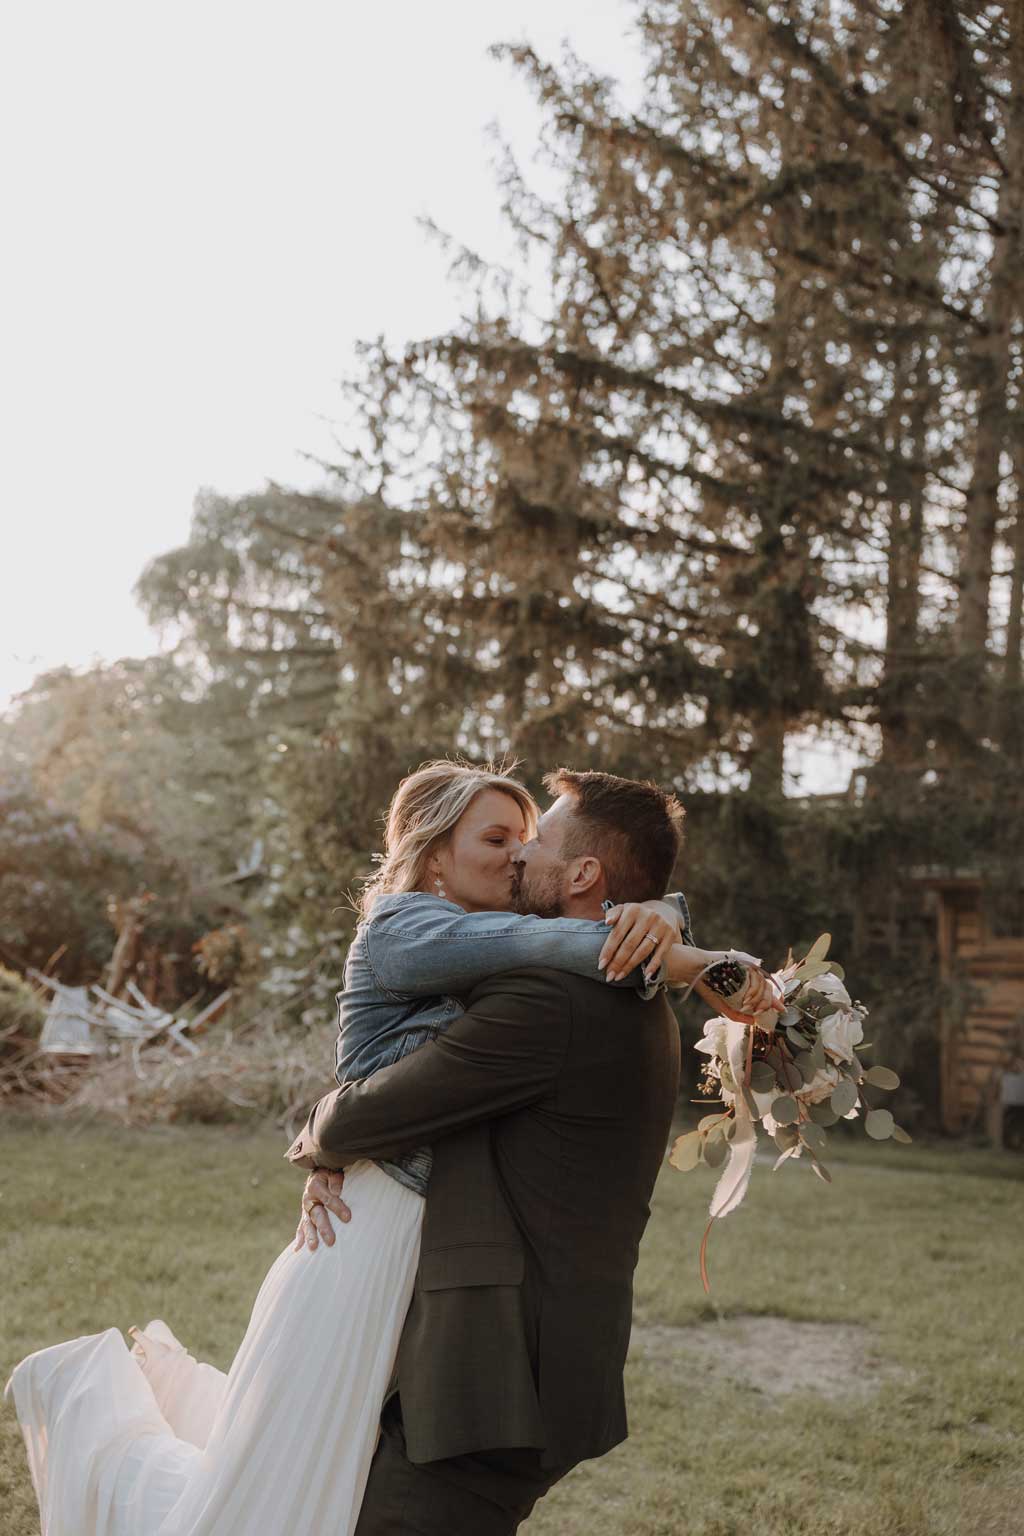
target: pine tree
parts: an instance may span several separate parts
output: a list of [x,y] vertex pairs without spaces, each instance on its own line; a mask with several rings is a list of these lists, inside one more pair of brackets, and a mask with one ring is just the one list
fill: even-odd
[[[943,806],[993,795],[969,766],[978,758],[970,702],[985,695],[992,563],[1009,520],[991,471],[1012,422],[1020,323],[1009,259],[1016,171],[1006,157],[1013,58],[1009,8],[924,0],[822,6],[803,0],[655,0],[637,12],[648,68],[642,102],[632,111],[571,52],[555,67],[523,45],[496,49],[530,83],[540,107],[543,150],[559,191],[542,198],[507,154],[500,174],[505,210],[523,256],[518,272],[502,272],[448,241],[467,296],[466,320],[452,332],[393,351],[380,342],[364,345],[324,493],[305,497],[271,486],[262,496],[200,504],[192,546],[156,566],[147,587],[157,612],[180,622],[249,743],[268,825],[280,849],[280,913],[306,902],[312,931],[331,884],[370,857],[375,786],[437,749],[525,754],[531,774],[560,759],[655,775],[688,791],[744,783],[758,851],[773,854],[786,747],[808,725],[836,734],[880,730],[881,770],[905,782],[880,800],[919,831],[936,817],[928,769],[943,777]],[[1010,600],[1004,674],[1015,687],[1021,603]]]
[[[763,6],[751,0],[660,0],[639,19],[650,63],[643,109],[622,114],[609,86],[569,55],[558,70],[524,47],[499,49],[531,82],[545,117],[545,150],[564,181],[564,198],[545,204],[508,160],[503,175],[506,212],[525,249],[547,263],[547,309],[534,315],[522,294],[464,250],[457,265],[472,278],[476,310],[459,332],[410,347],[402,358],[368,350],[361,390],[377,438],[343,473],[350,499],[372,487],[402,524],[405,556],[419,575],[395,594],[418,616],[426,688],[440,696],[455,664],[468,706],[464,732],[539,754],[558,746],[618,762],[642,752],[654,770],[685,780],[743,764],[758,795],[780,791],[785,738],[804,722],[852,723],[875,710],[877,679],[861,665],[872,650],[843,619],[884,596],[871,550],[888,551],[892,614],[887,701],[901,691],[892,669],[916,648],[926,524],[925,483],[942,458],[931,446],[942,374],[930,368],[933,335],[960,312],[937,279],[937,228],[923,219],[921,183],[900,102],[869,103],[866,82],[886,70],[892,89],[906,58],[906,36],[848,6],[841,26],[814,5]],[[432,445],[426,462],[381,425],[404,415]],[[903,717],[890,709],[884,723],[891,747]]]

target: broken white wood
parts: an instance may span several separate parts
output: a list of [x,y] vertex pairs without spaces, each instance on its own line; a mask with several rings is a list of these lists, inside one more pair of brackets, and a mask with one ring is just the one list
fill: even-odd
[[41,1036],[39,1050],[54,1053],[88,1055],[103,1053],[114,1041],[118,1044],[131,1042],[134,1068],[141,1077],[140,1051],[164,1033],[189,1056],[201,1055],[201,1047],[189,1038],[188,1032],[197,1028],[218,1011],[232,994],[227,988],[193,1017],[184,1017],[158,1008],[129,980],[125,986],[136,1000],[134,1004],[117,997],[98,984],[90,988],[68,986],[39,972],[31,970],[27,973],[54,993]]
[[95,1021],[86,988],[72,988],[61,986],[51,1000],[40,1036],[39,1050],[46,1053],[88,1055],[102,1053],[104,1049],[103,1041],[97,1038],[94,1028]]

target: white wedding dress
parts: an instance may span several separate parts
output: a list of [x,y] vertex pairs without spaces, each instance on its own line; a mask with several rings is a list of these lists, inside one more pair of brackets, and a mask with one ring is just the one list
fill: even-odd
[[345,1198],[353,1213],[350,1224],[335,1221],[336,1243],[279,1255],[260,1288],[245,1337],[227,1375],[193,1360],[161,1321],[135,1331],[132,1351],[115,1328],[41,1350],[18,1364],[8,1384],[24,1434],[41,1516],[42,1536],[352,1536],[378,1435],[378,1419],[411,1295],[418,1259],[424,1200],[370,1162],[358,1162],[346,1173]]

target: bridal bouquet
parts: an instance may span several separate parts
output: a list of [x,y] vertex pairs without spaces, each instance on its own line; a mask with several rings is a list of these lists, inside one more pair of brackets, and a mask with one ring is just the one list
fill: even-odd
[[770,974],[776,1005],[752,1018],[723,1006],[724,1015],[708,1021],[696,1050],[708,1056],[700,1091],[717,1096],[724,1109],[704,1117],[696,1130],[676,1139],[668,1159],[676,1169],[687,1172],[702,1163],[714,1169],[725,1165],[710,1204],[710,1219],[700,1248],[700,1270],[705,1292],[709,1292],[705,1250],[713,1221],[735,1211],[746,1194],[758,1140],[758,1125],[779,1151],[773,1169],[805,1154],[814,1173],[829,1184],[832,1179],[822,1158],[828,1143],[827,1130],[841,1119],[862,1119],[866,1134],[877,1140],[912,1141],[886,1108],[877,1107],[875,1090],[892,1090],[899,1086],[898,1074],[881,1065],[864,1066],[856,1052],[870,1049],[863,1041],[863,1022],[869,1010],[849,996],[842,967],[826,959],[832,937],[823,933],[799,962],[790,953],[782,970]]

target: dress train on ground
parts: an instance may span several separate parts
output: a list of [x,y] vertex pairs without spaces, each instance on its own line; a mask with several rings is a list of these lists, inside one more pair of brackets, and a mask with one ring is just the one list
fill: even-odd
[[391,1375],[418,1263],[424,1200],[372,1164],[362,1161],[346,1172],[345,1195],[353,1220],[335,1224],[334,1247],[282,1252],[269,1271],[256,1299],[246,1335],[227,1375],[194,1360],[160,1319],[134,1332],[131,1352],[116,1328],[41,1350],[18,1364],[8,1384],[25,1437],[32,1478],[39,1501],[44,1536],[352,1536],[377,1439],[379,1412]]

